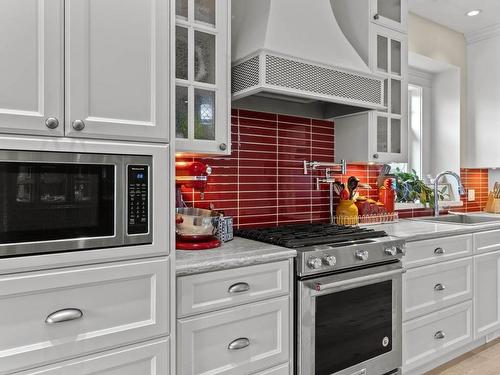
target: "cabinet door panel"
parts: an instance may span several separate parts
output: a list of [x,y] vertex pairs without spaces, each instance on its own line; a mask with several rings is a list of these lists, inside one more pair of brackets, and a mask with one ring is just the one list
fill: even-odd
[[[44,1],[34,0],[1,0],[0,6],[0,132],[7,133],[61,136],[63,133],[63,0],[48,0]],[[59,122],[58,126],[52,129],[45,124],[47,118],[55,118]]]
[[475,339],[479,338],[497,330],[500,328],[500,251],[474,256],[474,297],[475,301],[474,308],[474,323]]
[[[168,141],[169,65],[169,2],[164,0],[73,0],[66,3],[66,132],[67,136],[134,140]],[[78,130],[71,126],[75,120],[82,120],[85,128]]]
[[373,22],[382,26],[387,27],[400,32],[407,32],[407,26],[408,0],[371,0],[371,17]]

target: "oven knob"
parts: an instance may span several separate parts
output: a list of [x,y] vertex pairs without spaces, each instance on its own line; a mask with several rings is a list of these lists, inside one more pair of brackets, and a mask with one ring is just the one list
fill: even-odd
[[397,254],[400,254],[404,256],[406,253],[406,251],[404,247],[396,247],[396,250]]
[[309,258],[307,262],[308,266],[313,269],[318,269],[322,266],[322,262],[320,258],[318,258],[314,257],[316,258]]
[[386,255],[392,256],[396,256],[397,254],[397,249],[394,245],[393,247],[388,248],[387,247],[384,251]]
[[336,264],[336,260],[335,256],[331,255],[325,255],[323,258],[323,263],[328,266],[335,266]]
[[355,254],[355,256],[358,260],[367,261],[369,256],[369,255],[368,251],[364,250],[357,250]]

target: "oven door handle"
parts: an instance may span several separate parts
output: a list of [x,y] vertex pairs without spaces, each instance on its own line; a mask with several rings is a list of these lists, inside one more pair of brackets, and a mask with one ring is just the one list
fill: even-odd
[[331,289],[334,289],[352,284],[368,282],[372,280],[387,278],[396,275],[401,274],[405,271],[402,267],[398,269],[369,275],[357,277],[350,279],[336,281],[329,283],[316,282],[312,282],[308,284],[310,288],[314,290],[319,292]]

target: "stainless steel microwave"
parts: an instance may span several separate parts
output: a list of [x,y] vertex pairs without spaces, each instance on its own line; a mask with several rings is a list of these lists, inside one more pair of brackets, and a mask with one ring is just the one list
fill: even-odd
[[50,152],[12,151],[0,150],[0,257],[22,256],[56,252],[126,246],[152,243],[152,222],[151,185],[152,157],[144,156]]

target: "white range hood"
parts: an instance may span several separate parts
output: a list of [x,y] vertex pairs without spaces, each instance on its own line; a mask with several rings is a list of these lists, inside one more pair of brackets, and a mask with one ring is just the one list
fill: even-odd
[[[346,38],[338,24],[332,8],[331,0],[232,0],[232,92],[234,100],[257,94],[261,96],[276,97],[293,101],[304,102],[320,101],[333,103],[367,109],[383,109],[383,80],[372,73],[366,64]],[[353,22],[363,22],[363,20],[353,20]]]

